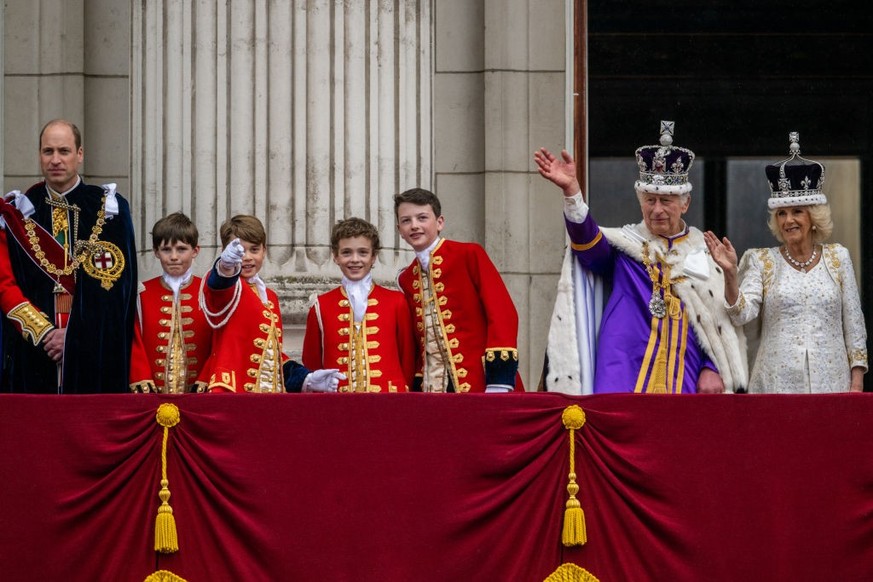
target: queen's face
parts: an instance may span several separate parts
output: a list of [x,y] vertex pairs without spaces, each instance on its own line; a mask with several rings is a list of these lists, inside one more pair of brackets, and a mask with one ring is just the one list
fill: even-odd
[[798,245],[812,242],[812,220],[807,206],[797,206],[778,209],[775,214],[777,226],[784,242],[788,245]]

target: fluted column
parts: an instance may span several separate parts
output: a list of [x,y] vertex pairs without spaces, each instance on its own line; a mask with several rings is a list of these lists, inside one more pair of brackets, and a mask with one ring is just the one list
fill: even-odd
[[[285,309],[301,312],[303,293],[339,274],[329,255],[329,232],[334,221],[354,214],[377,224],[385,249],[376,268],[376,278],[389,279],[409,255],[395,233],[392,197],[395,192],[416,185],[431,186],[430,1],[257,0],[217,2],[210,0],[135,0],[132,11],[131,118],[132,151],[131,190],[143,193],[134,212],[140,219],[141,247],[144,256],[150,247],[149,230],[156,219],[180,209],[199,225],[205,267],[218,248],[218,226],[237,212],[257,215],[268,231],[268,261],[263,273],[280,288],[287,286]],[[144,273],[157,272],[153,259],[141,260]]]

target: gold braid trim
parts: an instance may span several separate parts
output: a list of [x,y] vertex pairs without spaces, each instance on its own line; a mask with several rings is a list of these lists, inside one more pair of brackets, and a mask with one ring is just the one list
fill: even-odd
[[25,339],[30,341],[34,346],[38,346],[46,334],[55,328],[48,319],[46,314],[38,310],[31,304],[27,302],[23,302],[12,309],[7,315],[8,318],[18,323]]
[[572,249],[578,251],[586,251],[595,246],[602,238],[602,232],[598,230],[598,232],[594,239],[588,243],[571,243]]
[[518,361],[518,352],[516,348],[512,347],[496,347],[492,348],[487,348],[485,354],[485,360],[489,362],[493,362],[499,358],[501,361],[509,361],[511,359]]

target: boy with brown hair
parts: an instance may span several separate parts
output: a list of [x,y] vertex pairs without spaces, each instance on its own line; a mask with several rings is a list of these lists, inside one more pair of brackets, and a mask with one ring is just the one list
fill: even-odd
[[339,392],[407,392],[411,388],[414,371],[414,348],[411,317],[403,294],[373,283],[371,272],[381,247],[378,231],[372,224],[360,218],[354,217],[339,221],[332,230],[331,243],[333,259],[343,274],[341,285],[317,297],[309,312],[303,348],[303,364],[311,369],[338,365],[349,379],[339,382]]
[[250,215],[236,215],[221,225],[220,234],[224,249],[201,285],[200,305],[214,330],[213,348],[209,363],[208,392],[334,392],[344,375],[333,369],[311,371],[300,364],[289,359],[282,350],[282,320],[277,294],[264,283],[259,274],[267,253],[265,229],[259,219]]
[[414,316],[417,351],[415,389],[431,392],[504,392],[525,390],[518,375],[518,353],[517,348],[518,314],[498,271],[480,245],[443,239],[440,235],[445,223],[438,197],[428,190],[414,188],[394,196],[394,204],[398,231],[403,239],[413,247],[417,258],[398,275],[398,282],[406,297]]
[[137,313],[131,357],[130,387],[133,392],[183,393],[204,391],[205,383],[200,374],[211,351],[212,331],[199,305],[197,297],[201,279],[193,274],[193,262],[199,252],[199,234],[196,225],[183,213],[175,212],[157,221],[151,230],[153,253],[160,263],[163,271],[162,275],[141,283],[137,299]]

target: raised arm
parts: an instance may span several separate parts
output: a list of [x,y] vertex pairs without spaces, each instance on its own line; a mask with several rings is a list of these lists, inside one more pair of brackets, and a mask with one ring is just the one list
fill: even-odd
[[738,275],[738,259],[736,251],[727,237],[720,240],[711,230],[704,233],[704,238],[709,251],[715,263],[723,270],[724,278],[724,291],[725,301],[732,306],[737,302],[739,296]]
[[565,150],[561,150],[561,159],[558,158],[547,149],[543,147],[533,153],[533,157],[538,170],[541,175],[562,189],[564,196],[570,197],[580,192],[581,188],[576,175],[576,165],[574,160],[570,154]]

